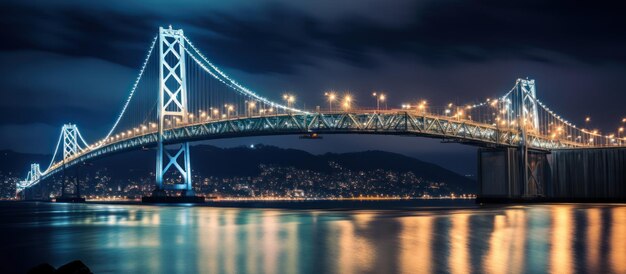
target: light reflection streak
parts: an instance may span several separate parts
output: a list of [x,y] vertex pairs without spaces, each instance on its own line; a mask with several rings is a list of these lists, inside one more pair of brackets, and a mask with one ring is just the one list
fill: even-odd
[[551,273],[565,274],[573,272],[573,262],[572,258],[573,254],[572,243],[574,239],[573,235],[575,232],[572,223],[572,211],[570,205],[557,205],[552,210],[552,226],[551,237],[550,264],[549,268]]
[[611,217],[612,221],[610,237],[610,247],[609,256],[611,264],[611,267],[614,273],[626,273],[626,208],[622,207],[620,208],[613,208],[611,211]]
[[402,231],[400,237],[400,260],[399,264],[401,273],[433,273],[431,262],[432,262],[432,241],[434,217],[428,216],[419,216],[415,217],[409,217],[401,218],[400,222],[402,226]]
[[602,211],[598,208],[591,208],[587,210],[586,219],[587,217],[586,239],[586,243],[587,247],[586,251],[587,255],[586,258],[587,264],[587,268],[589,273],[593,273],[599,269],[600,252],[602,220],[601,215]]
[[449,232],[450,245],[449,268],[451,273],[467,273],[470,265],[469,261],[468,248],[469,241],[468,240],[468,235],[469,215],[464,213],[456,213],[451,216],[452,226]]
[[284,225],[287,226],[285,230],[286,238],[284,242],[286,246],[285,247],[283,255],[286,257],[286,262],[285,269],[284,273],[297,273],[299,261],[298,259],[300,255],[298,237],[299,237],[298,228],[298,222],[290,222]]
[[352,233],[352,237],[355,241],[355,250],[349,250],[350,249],[343,250],[343,252],[349,254],[356,255],[356,267],[359,273],[367,272],[371,272],[376,259],[376,249],[367,236],[362,235],[362,231],[366,231],[371,228],[371,221],[374,220],[374,215],[370,213],[363,213],[355,215],[358,231],[353,226]]
[[278,241],[278,219],[274,212],[266,211],[263,215],[262,227],[263,229],[263,238],[264,266],[264,273],[276,273],[277,268],[276,264],[279,257],[280,244]]
[[218,219],[220,215],[218,210],[214,209],[203,211],[198,214],[197,226],[198,254],[197,266],[200,273],[217,273],[218,269],[217,250],[219,242],[219,221]]
[[[339,220],[334,222],[332,234],[333,237],[329,238],[328,245],[333,249],[336,263],[335,267],[338,273],[359,273],[370,272],[375,259],[375,253],[374,246],[364,237],[357,234],[356,228],[354,220]],[[368,228],[367,221],[368,217],[366,215],[361,221],[360,226],[364,229]]]
[[[355,273],[355,266],[353,260],[354,257],[352,253],[356,250],[354,246],[355,242],[354,235],[354,224],[349,221],[339,221],[338,226],[339,232],[338,236],[339,240],[337,253],[338,252],[337,265],[336,269],[338,269],[340,273]],[[334,240],[331,240],[329,244],[333,244]]]
[[237,268],[236,262],[237,250],[237,231],[238,231],[236,223],[236,211],[230,210],[225,211],[223,216],[225,221],[224,227],[220,231],[224,231],[223,240],[224,238],[223,245],[219,248],[224,251],[221,254],[223,255],[222,260],[224,263],[224,272],[229,273],[238,273]]
[[527,219],[526,212],[522,210],[508,210],[506,215],[510,218],[511,222],[511,232],[512,244],[510,248],[512,252],[511,264],[510,268],[513,273],[521,273],[525,272],[524,268],[525,264],[526,244],[527,239],[526,236],[526,228],[528,220]]
[[489,239],[489,250],[484,259],[483,266],[486,273],[524,273],[526,234],[526,225],[527,221],[526,214],[523,210],[513,209],[509,209],[504,212],[504,215],[495,215],[493,221],[493,231]]
[[247,231],[247,249],[250,253],[246,256],[246,271],[249,273],[253,273],[259,270],[257,263],[259,256],[258,252],[251,252],[259,247],[259,241],[258,241],[261,231],[261,226],[257,224],[258,220],[258,214],[255,212],[249,214],[247,220],[248,218]]

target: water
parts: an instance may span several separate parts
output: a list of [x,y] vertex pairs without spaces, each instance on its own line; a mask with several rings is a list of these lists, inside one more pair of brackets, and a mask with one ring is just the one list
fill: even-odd
[[[229,208],[174,206],[152,206],[101,204],[0,203],[0,261],[0,273],[19,273],[41,262],[48,262],[55,266],[77,259],[83,260],[95,273],[436,273],[444,272],[461,273],[626,273],[626,205],[583,205],[575,204],[478,207],[470,201],[411,201],[407,202],[374,202],[364,203],[320,202],[305,204],[274,203],[272,208]],[[331,210],[363,206],[364,210]],[[325,209],[300,209],[304,207],[320,207]]]

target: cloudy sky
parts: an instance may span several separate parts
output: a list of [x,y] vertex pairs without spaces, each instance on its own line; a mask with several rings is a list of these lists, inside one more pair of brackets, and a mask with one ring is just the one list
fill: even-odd
[[[23,0],[0,2],[1,37],[0,50],[2,99],[0,103],[0,148],[26,152],[51,153],[60,127],[65,122],[76,122],[87,139],[94,140],[104,135],[118,113],[139,69],[146,51],[159,26],[171,25],[184,29],[186,34],[212,60],[240,82],[266,96],[278,99],[284,90],[294,91],[299,100],[311,105],[323,104],[323,91],[331,89],[351,91],[363,105],[371,104],[369,94],[372,90],[387,90],[390,106],[421,98],[440,105],[450,101],[470,102],[499,95],[511,88],[516,78],[529,77],[537,80],[538,97],[568,120],[581,124],[585,116],[592,116],[592,125],[606,132],[615,130],[626,115],[626,90],[623,85],[626,74],[626,7],[613,1],[596,1],[584,4],[573,1],[419,1],[329,0],[307,1],[280,0],[270,1],[217,1],[195,0],[169,1],[40,1]],[[223,146],[256,143],[265,143],[304,149],[315,153],[378,149],[398,152],[440,164],[462,173],[475,173],[475,148],[418,138],[371,136],[330,136],[319,142],[304,142],[293,136],[224,140],[209,143]]]

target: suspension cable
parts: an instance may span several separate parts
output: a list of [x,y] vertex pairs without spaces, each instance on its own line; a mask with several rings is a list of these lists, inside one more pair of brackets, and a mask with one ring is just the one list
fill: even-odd
[[157,40],[159,36],[155,36],[149,49],[146,57],[139,74],[131,90],[130,94],[125,103],[123,107],[121,112],[117,118],[114,124],[103,140],[107,140],[111,135],[116,128],[127,108],[143,75],[145,68],[146,68]]
[[223,78],[226,80],[221,79],[215,74],[209,71],[209,68],[207,67],[195,57],[193,53],[189,51],[187,47],[184,47],[185,50],[204,70],[218,80],[245,95],[250,96],[262,102],[284,110],[303,113],[308,113],[308,112],[298,109],[282,105],[269,100],[257,94],[245,87],[244,87],[231,78],[208,60],[193,44],[185,35],[183,38],[187,43],[199,57],[203,59],[203,61]]
[[61,132],[59,136],[58,141],[55,147],[55,150],[53,154],[52,158],[48,167],[42,174],[46,174],[52,166],[54,164],[54,160],[57,154],[58,150],[61,140],[63,137],[63,132],[61,129]]

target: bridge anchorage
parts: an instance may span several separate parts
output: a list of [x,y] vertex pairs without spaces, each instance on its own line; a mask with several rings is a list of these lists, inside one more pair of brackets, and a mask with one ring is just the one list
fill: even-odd
[[[577,184],[590,188],[587,173],[573,177],[571,170],[589,170],[585,163],[576,160],[598,157],[621,159],[610,165],[618,168],[597,173],[607,174],[597,195],[623,195],[626,199],[626,188],[613,194],[606,189],[620,189],[626,180],[624,158],[626,139],[580,128],[560,116],[538,99],[534,79],[518,79],[513,87],[501,96],[465,105],[428,106],[426,101],[393,109],[380,109],[380,103],[373,109],[356,108],[350,96],[344,96],[342,104],[334,108],[331,98],[339,100],[334,94],[329,99],[328,110],[317,107],[312,111],[296,108],[294,95],[284,96],[286,105],[268,99],[239,84],[206,58],[181,30],[170,27],[160,29],[151,44],[137,78],[113,125],[104,138],[90,144],[85,141],[76,125],[68,124],[63,126],[52,158],[48,167],[42,171],[37,164],[33,164],[25,179],[17,183],[17,193],[23,196],[48,196],[39,182],[93,159],[126,151],[152,148],[156,149],[155,184],[151,196],[142,198],[143,202],[200,202],[205,199],[194,194],[190,148],[191,141],[252,136],[285,135],[316,136],[327,134],[370,134],[426,137],[478,146],[480,196],[484,198],[528,198],[555,197],[573,189],[582,189]],[[604,151],[596,156],[570,156],[591,150]],[[62,175],[64,195],[66,177]],[[77,186],[73,194],[80,194]]]

